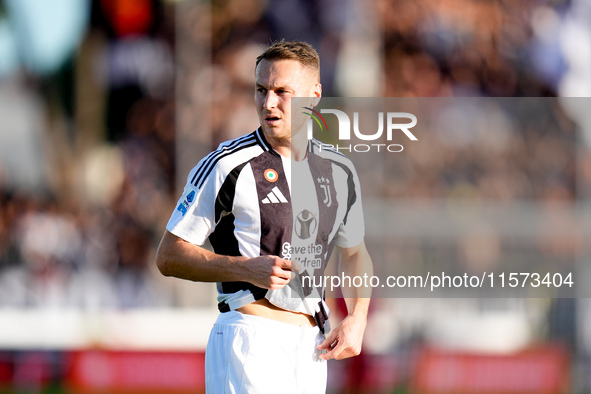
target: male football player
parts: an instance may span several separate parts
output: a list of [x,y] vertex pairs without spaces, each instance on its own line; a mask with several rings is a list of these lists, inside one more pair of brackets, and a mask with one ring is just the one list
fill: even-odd
[[[280,41],[272,44],[256,60],[255,103],[261,127],[239,138],[221,144],[219,148],[201,160],[188,176],[186,187],[170,220],[157,252],[157,266],[163,274],[193,281],[217,282],[220,314],[211,332],[206,352],[206,385],[208,393],[274,393],[278,392],[319,393],[326,391],[326,360],[346,358],[360,354],[370,298],[354,293],[346,299],[348,314],[332,331],[328,330],[328,310],[321,294],[310,288],[311,278],[321,276],[333,248],[339,253],[341,270],[349,275],[371,274],[371,260],[364,244],[364,227],[358,178],[351,162],[339,152],[319,148],[318,141],[309,139],[305,127],[306,117],[294,115],[292,125],[292,110],[301,113],[301,108],[291,108],[291,98],[308,97],[310,101],[306,106],[313,108],[321,98],[319,55],[308,43],[297,41]],[[208,239],[214,252],[203,247]]]

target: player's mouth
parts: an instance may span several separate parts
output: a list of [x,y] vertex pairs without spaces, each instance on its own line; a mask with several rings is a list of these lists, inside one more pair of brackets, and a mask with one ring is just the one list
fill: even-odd
[[280,122],[280,118],[276,116],[270,115],[266,115],[264,118],[265,124],[272,126],[277,124]]

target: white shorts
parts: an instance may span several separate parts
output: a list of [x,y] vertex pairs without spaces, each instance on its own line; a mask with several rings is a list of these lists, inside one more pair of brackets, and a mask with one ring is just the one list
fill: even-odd
[[220,314],[212,329],[206,351],[205,365],[206,381],[206,390],[207,394],[230,393],[325,393],[327,381],[327,362],[318,357],[320,353],[316,347],[325,339],[317,327],[302,327],[265,318],[233,311]]

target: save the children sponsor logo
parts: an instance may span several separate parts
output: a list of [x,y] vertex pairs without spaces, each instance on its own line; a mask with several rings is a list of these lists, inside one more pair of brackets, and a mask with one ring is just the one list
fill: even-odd
[[302,267],[301,274],[311,277],[316,269],[321,269],[324,253],[324,249],[322,245],[314,242],[309,242],[305,244],[292,246],[289,242],[284,242],[282,246],[281,257],[288,260],[297,261]]
[[316,216],[311,212],[305,209],[297,215],[295,223],[295,231],[297,236],[302,240],[310,238],[315,232],[318,226],[318,222]]

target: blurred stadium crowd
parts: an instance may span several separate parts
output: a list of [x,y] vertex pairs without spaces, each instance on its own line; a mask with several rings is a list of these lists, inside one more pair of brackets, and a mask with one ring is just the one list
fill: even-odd
[[[0,93],[3,102],[17,99],[25,104],[20,110],[3,113],[0,222],[0,306],[26,306],[131,307],[179,304],[152,268],[153,251],[176,200],[175,186],[183,183],[184,174],[175,167],[175,131],[182,141],[195,140],[206,152],[222,141],[250,131],[258,125],[252,105],[253,61],[263,44],[282,37],[307,40],[318,48],[323,62],[322,77],[325,97],[368,92],[374,96],[421,97],[486,96],[556,96],[575,68],[563,43],[577,26],[577,9],[584,7],[576,1],[526,2],[468,0],[375,2],[369,7],[359,2],[314,1],[278,2],[212,2],[210,7],[194,2],[103,0],[78,2],[77,15],[52,14],[52,20],[79,26],[76,37],[54,37],[55,52],[64,52],[59,62],[34,52],[36,42],[43,43],[44,25],[36,26],[35,14],[53,10],[35,9],[37,2],[0,1],[0,46],[15,62],[4,61]],[[533,198],[546,194],[569,199],[574,198],[573,136],[552,135],[551,127],[531,128],[515,133],[498,130],[494,138],[488,135],[444,138],[459,147],[451,158],[436,154],[431,144],[395,165],[405,173],[401,182],[384,182],[383,193],[390,197],[446,198],[457,193],[459,188],[490,198]],[[190,134],[201,121],[210,124],[211,137]],[[551,176],[544,190],[532,190],[537,177]],[[200,158],[192,155],[191,166]]]
[[[0,3],[5,25],[13,29],[4,39],[12,38],[21,63],[4,69],[1,93],[4,101],[18,100],[19,108],[3,113],[3,143],[1,165],[0,244],[0,305],[14,307],[40,307],[121,308],[171,305],[166,292],[157,291],[151,271],[154,244],[168,214],[174,189],[174,14],[170,5],[150,1],[138,2],[97,1],[93,2],[62,2],[52,10],[37,2],[7,2]],[[63,24],[82,25],[75,38],[51,34],[45,25],[35,25],[38,12],[54,12],[53,24],[61,18]],[[51,64],[48,58],[36,53],[26,56],[30,46],[27,40],[55,46],[49,50],[65,52],[61,63]],[[77,15],[60,14],[60,6],[77,9]],[[20,127],[22,121],[33,118],[29,131]],[[69,44],[69,51],[61,50]]]
[[[88,310],[158,307],[212,306],[212,297],[204,297],[176,281],[168,281],[155,271],[153,255],[189,169],[221,142],[253,130],[259,125],[253,106],[254,59],[268,42],[281,38],[307,40],[320,51],[324,96],[411,97],[536,97],[591,96],[591,4],[583,0],[512,1],[508,0],[343,1],[331,0],[264,1],[260,0],[201,1],[179,0],[63,0],[52,2],[28,0],[0,0],[0,308],[76,308]],[[439,138],[384,163],[387,178],[375,179],[369,198],[448,201],[456,198],[501,201],[575,202],[581,181],[589,185],[591,175],[588,154],[582,153],[583,170],[577,174],[575,125],[555,100],[550,115],[533,112],[520,130],[508,128],[500,116],[492,126],[461,135],[451,130],[433,131]],[[549,253],[571,255],[577,250],[571,239],[562,239],[555,245],[542,245]],[[417,245],[397,245],[409,256]]]

